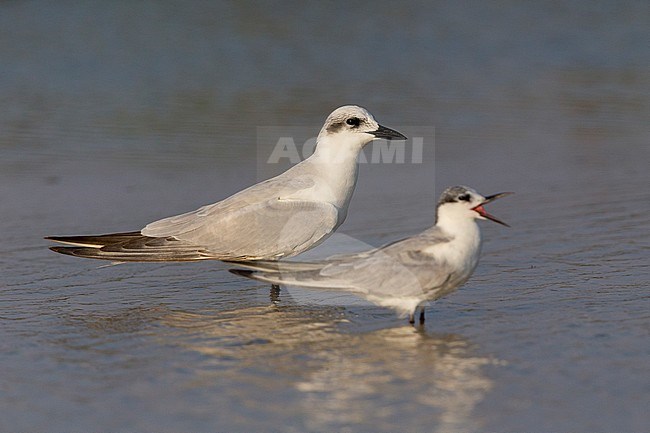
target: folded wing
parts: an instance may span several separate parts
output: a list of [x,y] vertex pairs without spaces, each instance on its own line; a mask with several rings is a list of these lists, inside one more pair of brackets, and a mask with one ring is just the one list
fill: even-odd
[[329,289],[339,289],[359,293],[370,299],[390,298],[394,292],[398,297],[421,297],[425,293],[444,285],[452,271],[446,263],[436,260],[434,256],[425,252],[425,248],[434,243],[442,243],[450,240],[435,233],[425,233],[390,244],[380,248],[356,254],[336,256],[319,262],[295,262],[287,261],[274,263],[266,262],[252,262],[240,265],[248,269],[242,270],[236,269],[231,271],[246,277],[277,284]]

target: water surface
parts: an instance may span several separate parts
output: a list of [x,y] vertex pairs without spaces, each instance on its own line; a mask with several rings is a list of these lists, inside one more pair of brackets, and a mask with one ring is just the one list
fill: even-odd
[[[649,423],[648,321],[650,162],[648,41],[649,11],[644,3],[602,2],[522,6],[516,3],[445,5],[417,4],[397,10],[389,4],[328,6],[146,3],[139,5],[92,3],[49,6],[33,2],[4,2],[0,7],[2,74],[0,81],[0,193],[3,246],[0,253],[0,430],[5,431],[553,431],[645,431]],[[493,204],[492,212],[512,224],[511,229],[484,222],[484,256],[473,278],[462,289],[428,308],[426,326],[414,328],[388,310],[336,293],[289,289],[272,303],[267,286],[237,278],[218,263],[104,265],[49,253],[42,235],[136,230],[151,221],[227,197],[280,167],[264,167],[258,157],[274,143],[259,137],[260,127],[287,126],[316,134],[328,112],[347,102],[367,106],[382,123],[428,142],[422,164],[364,164],[347,220],[334,240],[312,255],[349,246],[379,245],[417,232],[432,223],[435,197],[448,185],[468,184],[487,194],[511,189],[518,194]]]

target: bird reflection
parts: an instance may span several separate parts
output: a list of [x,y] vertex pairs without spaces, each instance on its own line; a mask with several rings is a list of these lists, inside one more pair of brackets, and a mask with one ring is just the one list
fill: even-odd
[[[237,370],[234,374],[242,374],[241,369],[255,367],[269,370],[266,379],[256,375],[260,387],[276,387],[278,375],[288,382],[301,397],[296,399],[305,417],[305,427],[310,430],[331,431],[354,425],[366,425],[374,429],[395,431],[435,425],[435,431],[475,431],[482,426],[471,415],[474,408],[493,387],[493,383],[483,372],[484,367],[495,360],[476,354],[476,348],[462,336],[435,333],[409,326],[366,330],[360,333],[347,319],[349,312],[342,308],[320,306],[312,310],[301,307],[280,307],[273,305],[221,313],[211,316],[171,312],[163,319],[167,325],[176,328],[200,330],[201,339],[194,338],[184,344],[185,349],[209,355],[214,363]],[[205,372],[202,383],[214,372]],[[221,368],[219,375],[227,374]]]
[[[132,358],[125,365],[108,361],[107,371],[118,369],[151,368],[159,347],[174,347],[175,359],[183,365],[185,388],[210,389],[215,387],[235,400],[232,404],[263,408],[279,420],[294,419],[298,414],[304,430],[335,431],[357,426],[368,430],[460,432],[480,430],[482,426],[473,411],[493,387],[493,381],[483,372],[486,366],[495,362],[489,357],[478,355],[479,349],[462,336],[438,333],[410,326],[392,327],[396,321],[391,313],[372,307],[348,307],[320,305],[308,307],[285,302],[226,311],[211,310],[175,311],[163,306],[148,308],[129,308],[112,315],[76,314],[67,320],[77,330],[61,342],[67,349],[68,357],[74,357],[76,352],[108,347],[117,360],[122,349],[130,353],[147,341],[146,358]],[[283,396],[269,409],[269,395]],[[366,321],[368,314],[376,316]]]

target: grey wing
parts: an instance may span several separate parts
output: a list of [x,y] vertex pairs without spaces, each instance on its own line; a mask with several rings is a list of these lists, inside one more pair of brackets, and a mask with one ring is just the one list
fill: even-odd
[[326,260],[333,262],[341,261],[342,262],[348,262],[360,259],[364,259],[380,252],[387,255],[395,256],[406,253],[412,252],[416,253],[428,247],[438,244],[449,242],[452,239],[438,228],[434,226],[416,235],[394,241],[373,249],[351,254],[339,254],[328,257]]
[[333,263],[323,268],[320,273],[320,277],[338,281],[354,290],[372,297],[389,297],[394,295],[401,297],[420,297],[434,287],[444,284],[449,274],[446,264],[438,261],[434,257],[419,250],[411,250],[403,251],[397,254],[389,254],[381,250],[377,250],[368,257],[350,262]]
[[432,255],[425,253],[424,249],[434,242],[448,242],[449,238],[439,233],[425,232],[419,235],[409,238],[372,250],[356,254],[336,256],[323,261],[310,263],[285,261],[272,266],[265,263],[253,263],[247,267],[253,271],[237,272],[242,275],[270,282],[302,286],[349,290],[371,297],[389,297],[395,294],[401,297],[405,296],[422,297],[424,292],[428,292],[444,285],[452,271],[448,265],[435,259]]
[[193,211],[155,221],[145,226],[141,231],[144,236],[159,237],[173,236],[199,229],[207,225],[213,225],[223,216],[272,199],[276,199],[298,191],[312,187],[315,183],[312,178],[305,177],[289,178],[280,174],[280,176],[258,183],[227,198],[216,203],[203,206]]
[[207,248],[215,257],[226,260],[255,260],[262,259],[273,260],[298,254],[320,243],[342,223],[338,208],[329,203],[306,200],[282,199],[314,186],[315,181],[311,176],[289,177],[277,177],[255,185],[220,202],[200,208],[191,212],[157,221],[148,225],[141,231],[143,235],[154,237],[172,236],[177,239]]
[[[299,201],[274,200],[269,202],[257,204],[223,216],[215,227],[209,224],[200,226],[196,229],[176,236],[156,237],[143,236],[140,232],[120,233],[90,236],[54,236],[47,239],[72,246],[62,247],[51,247],[53,251],[73,256],[118,261],[189,261],[210,259],[225,260],[246,260],[259,259],[276,260],[281,257],[294,255],[314,246],[326,238],[338,226],[338,210],[331,204]],[[207,244],[207,239],[214,244]]]
[[234,211],[213,216],[210,220],[192,230],[175,235],[174,237],[187,243],[202,246],[216,258],[230,260],[276,260],[280,258],[293,256],[315,246],[329,236],[339,226],[339,213],[337,208],[329,203],[294,200],[281,200],[275,199],[253,205]]
[[419,234],[384,246],[372,251],[366,256],[362,255],[356,260],[334,264],[328,268],[324,268],[321,273],[325,276],[345,275],[344,279],[351,281],[355,287],[364,293],[383,297],[397,294],[401,297],[408,296],[419,297],[443,287],[453,273],[453,269],[447,262],[438,260],[432,254],[428,254],[426,250],[434,245],[448,242],[452,239],[435,227]]

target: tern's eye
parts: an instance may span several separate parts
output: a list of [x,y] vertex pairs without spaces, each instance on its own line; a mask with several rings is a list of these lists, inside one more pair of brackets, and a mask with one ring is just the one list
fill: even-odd
[[358,127],[360,124],[360,119],[356,117],[354,117],[346,119],[346,124],[347,124],[354,127]]
[[458,197],[458,200],[462,201],[466,201],[469,202],[470,200],[470,195],[468,194],[463,194]]

